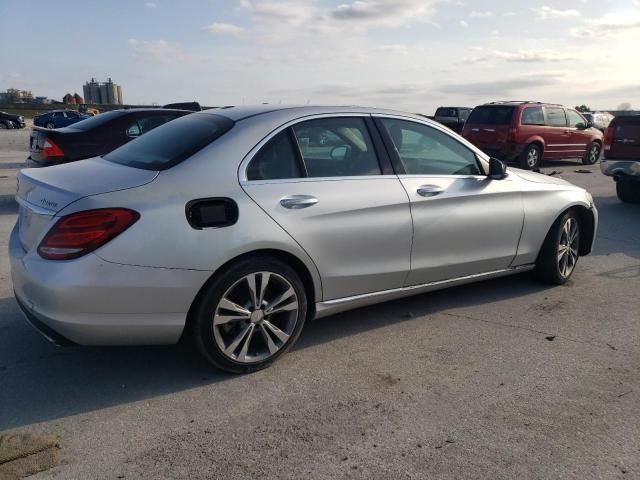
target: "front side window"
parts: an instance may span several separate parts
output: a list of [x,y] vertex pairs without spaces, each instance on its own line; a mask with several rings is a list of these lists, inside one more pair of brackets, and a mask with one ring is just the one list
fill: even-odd
[[542,107],[528,107],[523,110],[521,124],[524,125],[545,125],[545,121],[543,112]]
[[565,113],[563,108],[545,107],[546,119],[546,123],[548,126],[559,127],[567,127]]
[[577,128],[580,123],[583,128],[586,124],[586,123],[585,119],[575,111],[571,110],[567,110],[567,114],[569,125],[570,127]]
[[302,158],[306,167],[308,177],[328,177],[381,175],[381,170],[364,118],[337,117],[305,121],[292,127]]
[[247,169],[247,180],[269,180],[299,178],[303,176],[302,171],[294,145],[287,129],[274,137],[264,146],[252,160]]
[[454,138],[441,131],[425,125],[408,121],[384,118],[380,120],[393,142],[406,174],[415,175],[482,175],[476,156],[471,150]]

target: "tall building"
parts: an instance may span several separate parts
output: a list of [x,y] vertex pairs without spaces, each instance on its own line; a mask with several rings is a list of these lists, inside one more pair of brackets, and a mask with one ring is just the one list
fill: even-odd
[[107,82],[98,82],[93,78],[83,86],[84,99],[87,104],[123,104],[122,91],[122,87],[114,83],[110,77]]

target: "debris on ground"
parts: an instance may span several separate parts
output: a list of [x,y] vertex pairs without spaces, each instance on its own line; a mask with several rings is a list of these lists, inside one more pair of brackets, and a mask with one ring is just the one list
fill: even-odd
[[576,173],[588,174],[593,173],[590,170],[580,169],[573,171]]
[[20,479],[52,468],[59,463],[58,455],[60,447],[59,437],[52,435],[14,434],[0,435],[0,479],[7,480]]
[[546,336],[545,339],[549,341],[555,341],[553,340],[557,337],[554,335],[548,335],[550,336]]

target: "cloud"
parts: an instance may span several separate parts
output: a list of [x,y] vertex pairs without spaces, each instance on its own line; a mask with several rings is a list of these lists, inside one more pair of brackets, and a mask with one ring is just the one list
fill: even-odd
[[598,39],[602,38],[621,37],[635,37],[640,31],[640,15],[634,15],[629,16],[606,15],[597,19],[587,19],[581,27],[572,28],[570,32],[572,36],[580,38]]
[[511,11],[507,11],[509,12],[505,12],[501,15],[504,17],[515,17],[516,15],[516,13]]
[[433,13],[434,7],[438,1],[434,0],[371,0],[363,1],[360,0],[349,3],[342,4],[329,11],[329,18],[342,21],[366,23],[372,26],[383,26],[390,27],[399,26],[415,20],[428,17]]
[[[497,50],[485,55],[465,58],[464,62],[473,64],[485,62],[493,60],[502,60],[513,63],[539,63],[562,62],[576,59],[567,55],[563,55],[547,50],[520,50],[516,52],[506,52]],[[478,48],[470,47],[474,50],[482,50]]]
[[470,17],[483,18],[493,17],[493,12],[489,11],[471,11],[469,15]]
[[578,17],[582,15],[579,11],[574,9],[562,10],[555,9],[548,6],[543,6],[539,7],[530,9],[540,17],[538,18],[545,19],[554,19],[565,18]]
[[459,24],[463,27],[466,28],[468,28],[469,25],[467,24],[469,23],[464,20],[460,20]]
[[129,39],[127,42],[132,49],[135,57],[142,60],[150,60],[159,63],[168,65],[195,62],[199,57],[187,51],[180,46],[163,40],[147,40]]
[[204,30],[214,34],[224,34],[229,35],[238,36],[244,33],[244,28],[233,24],[223,23],[219,23],[215,22],[207,26],[201,28]]
[[144,5],[146,8],[153,9],[157,8],[158,6],[156,2],[146,2]]
[[473,82],[443,85],[438,90],[444,94],[454,94],[468,96],[488,96],[505,97],[529,89],[554,85],[559,83],[558,74],[552,73],[533,73],[526,76],[520,76],[507,79],[483,82]]

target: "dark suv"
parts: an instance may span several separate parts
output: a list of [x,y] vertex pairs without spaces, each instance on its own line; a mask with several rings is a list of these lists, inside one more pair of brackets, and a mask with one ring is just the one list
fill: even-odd
[[438,107],[433,118],[438,122],[446,126],[455,132],[460,133],[464,125],[472,110],[471,108],[463,107]]
[[604,154],[600,164],[602,172],[606,175],[612,176],[616,183],[616,190],[618,198],[623,202],[640,203],[640,115],[633,116],[618,116],[613,119],[606,131],[604,142]]
[[507,162],[513,162],[523,169],[537,169],[543,160],[564,159],[581,159],[584,164],[590,165],[598,162],[603,142],[603,134],[575,110],[561,105],[527,101],[509,101],[484,104],[473,109],[462,130],[462,135],[489,155]]

